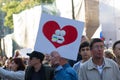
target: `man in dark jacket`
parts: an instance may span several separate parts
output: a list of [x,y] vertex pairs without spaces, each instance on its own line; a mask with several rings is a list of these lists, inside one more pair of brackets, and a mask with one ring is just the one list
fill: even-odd
[[44,66],[42,63],[42,62],[44,58],[44,54],[40,52],[34,51],[31,53],[27,53],[27,54],[29,57],[28,66],[25,73],[25,80],[52,80],[53,76],[53,72],[54,72],[52,68],[49,66]]

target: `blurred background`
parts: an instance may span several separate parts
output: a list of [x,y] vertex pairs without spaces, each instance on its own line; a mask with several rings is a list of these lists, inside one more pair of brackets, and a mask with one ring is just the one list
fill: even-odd
[[29,48],[33,49],[34,47],[36,37],[39,25],[41,13],[47,13],[53,15],[67,18],[85,22],[84,30],[83,35],[86,35],[89,39],[97,37],[98,38],[102,38],[104,41],[107,48],[111,48],[113,43],[117,40],[120,40],[120,35],[119,37],[120,31],[120,5],[118,4],[120,1],[118,0],[0,0],[0,55],[9,57],[13,56],[15,51],[21,49],[25,48]]

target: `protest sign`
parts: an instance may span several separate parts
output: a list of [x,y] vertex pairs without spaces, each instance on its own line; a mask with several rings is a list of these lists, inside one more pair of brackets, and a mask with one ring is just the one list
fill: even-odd
[[65,18],[55,16],[47,14],[45,14],[45,13],[41,15],[41,17],[38,31],[36,40],[34,50],[49,54],[52,51],[58,51],[62,57],[69,59],[76,60],[77,56],[80,43],[82,34],[83,32],[84,26],[84,22],[77,21]]

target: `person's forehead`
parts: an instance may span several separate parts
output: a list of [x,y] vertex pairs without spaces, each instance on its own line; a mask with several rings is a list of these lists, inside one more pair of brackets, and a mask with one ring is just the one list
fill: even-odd
[[51,55],[55,55],[59,53],[57,51],[53,51],[52,50]]
[[58,57],[60,55],[58,53],[54,52],[55,53],[51,53],[51,57]]
[[84,46],[86,47],[82,47],[81,49],[90,48],[89,46]]
[[117,44],[116,44],[115,48],[120,48],[120,43],[119,43]]
[[97,42],[92,45],[104,45],[104,43],[102,42]]

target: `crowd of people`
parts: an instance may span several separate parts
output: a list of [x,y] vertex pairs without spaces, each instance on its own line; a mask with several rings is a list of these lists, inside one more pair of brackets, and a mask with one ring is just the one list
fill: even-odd
[[60,53],[57,51],[52,51],[51,53],[47,54],[43,54],[42,52],[34,51],[30,53],[27,53],[28,58],[27,59],[20,56],[19,57],[19,52],[17,51],[14,57],[10,57],[10,58],[0,56],[0,78],[1,78],[0,80],[120,80],[120,40],[116,41],[113,45],[112,50],[106,49],[105,48],[104,42],[102,39],[98,38],[94,38],[90,40],[87,39],[86,36],[82,36],[83,39],[81,40],[78,52],[78,58],[77,60],[72,62],[72,66],[71,64],[71,60],[69,60],[63,57],[61,57]]

